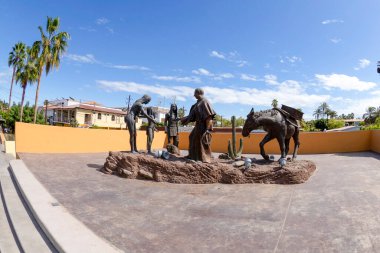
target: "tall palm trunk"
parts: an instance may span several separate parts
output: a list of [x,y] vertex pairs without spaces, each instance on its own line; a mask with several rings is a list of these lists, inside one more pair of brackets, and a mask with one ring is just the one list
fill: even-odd
[[42,74],[43,69],[42,68],[41,66],[40,68],[38,80],[38,82],[36,90],[35,100],[34,111],[34,118],[33,123],[36,124],[37,113],[38,99],[39,94],[40,82]]
[[21,103],[20,116],[20,122],[22,122],[23,114],[24,103],[24,99],[26,87],[28,85],[24,84],[26,85],[23,85],[23,90]]
[[13,71],[10,90],[9,96],[8,109],[11,107],[11,102],[12,92],[14,79],[16,71],[16,66],[14,66]]

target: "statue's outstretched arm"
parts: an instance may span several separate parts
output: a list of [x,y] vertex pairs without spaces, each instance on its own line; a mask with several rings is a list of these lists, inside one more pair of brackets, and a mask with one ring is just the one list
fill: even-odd
[[147,119],[153,122],[155,123],[153,124],[158,124],[158,122],[156,120],[146,113],[144,109],[142,109],[141,112]]

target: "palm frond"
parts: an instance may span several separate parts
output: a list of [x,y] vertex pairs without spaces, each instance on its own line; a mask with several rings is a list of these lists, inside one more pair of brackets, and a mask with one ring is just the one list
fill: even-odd
[[38,30],[39,29],[42,40],[43,42],[46,38],[47,39],[46,35],[45,35],[42,27],[40,26],[38,26]]
[[47,25],[46,29],[49,35],[49,39],[53,37],[55,32],[58,30],[59,26],[59,17],[53,18],[51,17],[47,17]]

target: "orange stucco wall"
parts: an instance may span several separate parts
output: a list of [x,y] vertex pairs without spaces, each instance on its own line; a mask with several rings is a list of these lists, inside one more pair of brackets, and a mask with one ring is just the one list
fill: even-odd
[[380,153],[380,130],[372,130],[371,133],[372,131],[371,136],[372,134],[371,143],[371,150],[375,152]]
[[[348,152],[367,151],[371,149],[371,131],[357,131],[353,132],[317,132],[313,133],[309,132],[300,134],[300,138],[301,146],[300,144],[299,154],[325,153]],[[266,133],[254,133],[248,138],[244,138],[244,146],[243,153],[260,153],[259,144],[264,137]],[[228,140],[231,139],[231,134],[227,133],[214,133],[212,141],[212,152],[227,152]],[[278,154],[280,151],[277,140],[272,140],[265,145],[266,153],[273,153]],[[180,133],[180,149],[187,149],[189,144],[188,137],[190,133]],[[291,141],[290,152],[292,153],[294,148],[293,141]],[[242,134],[237,134],[237,139],[242,138]],[[237,145],[240,143],[237,140]]]
[[[16,132],[15,136],[16,144],[16,152],[43,153],[79,153],[102,152],[125,150],[129,150],[129,132],[124,130],[85,129],[77,128],[37,125],[22,123],[16,123]],[[307,132],[300,134],[300,140],[301,144],[299,154],[326,153],[349,152],[367,151],[370,150],[380,153],[380,130],[372,130],[370,131],[338,132],[317,132],[313,133]],[[214,133],[212,143],[212,152],[227,152],[228,142],[231,137],[231,133]],[[264,137],[265,133],[253,133],[250,138],[244,138],[244,153],[259,153],[259,143]],[[165,133],[160,131],[155,133],[155,138],[153,144],[154,149],[165,147],[166,141],[166,137]],[[279,149],[278,144],[275,139],[265,145],[266,153],[273,154],[279,154]],[[146,150],[146,136],[145,131],[139,131],[137,139],[138,150]],[[189,142],[188,139],[189,133],[180,133],[180,149],[188,149]],[[293,142],[291,141],[290,152],[293,152]],[[237,139],[242,138],[241,134],[237,134]]]
[[[129,150],[129,134],[127,130],[86,129],[78,128],[52,126],[38,125],[23,123],[16,123],[16,131],[15,135],[16,145],[16,152],[41,153],[81,153],[104,152],[112,151]],[[163,148],[166,136],[165,136],[164,132],[156,132],[153,144],[153,148]],[[146,136],[145,131],[139,131],[137,135],[137,145],[138,149],[146,149]]]

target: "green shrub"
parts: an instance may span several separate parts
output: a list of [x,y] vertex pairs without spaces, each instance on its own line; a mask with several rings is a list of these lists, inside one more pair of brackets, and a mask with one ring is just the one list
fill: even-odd
[[327,129],[333,129],[340,128],[345,126],[345,124],[343,120],[330,119],[329,121],[328,119],[327,125]]
[[377,117],[374,123],[375,124],[364,125],[366,126],[361,127],[361,130],[379,130],[380,128],[380,117]]
[[326,119],[317,119],[319,120],[315,120],[314,123],[315,128],[320,130],[322,131],[326,129],[328,129],[327,122],[329,121]]
[[301,123],[301,127],[302,131],[308,132],[312,132],[316,131],[314,121],[315,120],[307,121],[302,120],[300,123]]
[[[19,122],[20,118],[20,104],[16,104],[14,103],[9,110],[0,112],[1,115],[5,121],[4,126],[4,127],[9,129],[12,132],[14,132],[15,124],[15,122]],[[34,106],[30,106],[29,102],[28,102],[24,105],[23,112],[23,122],[28,123],[29,123],[33,122],[34,112]],[[37,114],[37,119],[36,123],[39,124],[45,124],[44,116],[42,110],[41,112]]]

